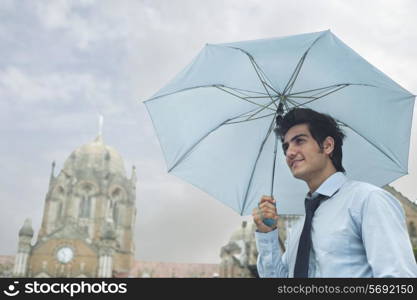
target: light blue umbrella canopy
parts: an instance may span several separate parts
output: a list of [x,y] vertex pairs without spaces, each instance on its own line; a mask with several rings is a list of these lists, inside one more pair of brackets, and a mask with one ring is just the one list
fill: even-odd
[[242,215],[249,215],[257,204],[261,196],[273,192],[280,214],[304,214],[304,197],[308,191],[306,183],[294,178],[286,164],[281,144],[273,132],[278,106],[280,102],[285,112],[294,107],[306,107],[332,116],[337,120],[346,136],[343,148],[343,163],[348,177],[382,186],[391,182],[407,173],[411,126],[414,102],[414,96],[366,61],[329,31],[319,32],[276,38],[212,45],[208,43],[192,62],[170,82],[144,103],[150,115],[164,154],[168,171],[208,193]]

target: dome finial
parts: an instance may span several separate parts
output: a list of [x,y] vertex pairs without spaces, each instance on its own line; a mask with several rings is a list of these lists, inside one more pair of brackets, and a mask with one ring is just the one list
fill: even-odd
[[99,143],[103,143],[102,135],[103,125],[103,115],[99,114],[98,135],[95,140],[95,142]]
[[103,121],[103,115],[99,114],[99,130],[98,135],[100,136],[102,135]]

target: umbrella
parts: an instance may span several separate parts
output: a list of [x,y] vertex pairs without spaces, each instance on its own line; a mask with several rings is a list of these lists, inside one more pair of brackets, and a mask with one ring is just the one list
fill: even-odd
[[250,215],[262,195],[270,193],[277,199],[280,214],[304,214],[304,196],[308,190],[305,183],[293,177],[286,164],[279,140],[273,133],[277,118],[294,107],[305,107],[333,116],[341,126],[346,135],[344,146],[343,164],[349,177],[382,186],[391,182],[407,173],[410,136],[414,96],[369,63],[328,30],[321,32],[309,33],[284,37],[219,44],[207,44],[188,66],[183,69],[176,77],[145,102],[164,154],[168,171],[201,189],[242,215]]

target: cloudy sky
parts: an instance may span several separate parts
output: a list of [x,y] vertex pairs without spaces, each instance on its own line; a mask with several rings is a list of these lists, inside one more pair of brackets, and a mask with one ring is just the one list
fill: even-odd
[[[105,143],[117,149],[124,158],[129,175],[132,165],[137,166],[137,217],[135,239],[138,259],[160,261],[218,263],[220,247],[226,243],[230,235],[245,219],[203,192],[167,173],[163,157],[149,117],[142,101],[150,97],[179,71],[208,43],[219,43],[272,37],[318,31],[329,29],[357,52],[412,93],[417,95],[417,56],[417,21],[415,17],[417,4],[414,0],[384,1],[343,0],[309,1],[266,1],[219,0],[142,1],[138,0],[102,1],[85,0],[17,1],[1,0],[0,5],[0,170],[0,199],[2,206],[0,213],[0,254],[15,254],[17,247],[17,233],[25,218],[31,217],[35,231],[39,230],[42,217],[45,195],[47,191],[52,161],[56,161],[58,173],[69,155],[76,148],[94,139],[98,132],[98,114],[104,115],[103,136]],[[413,201],[417,198],[417,163],[416,156],[417,118],[415,118],[411,144],[409,174],[394,182],[393,186]]]

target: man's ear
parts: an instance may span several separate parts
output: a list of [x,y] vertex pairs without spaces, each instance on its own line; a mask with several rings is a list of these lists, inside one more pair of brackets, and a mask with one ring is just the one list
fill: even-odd
[[332,157],[335,144],[334,139],[333,137],[329,136],[323,141],[323,149],[324,153],[328,154],[330,158],[331,157]]

